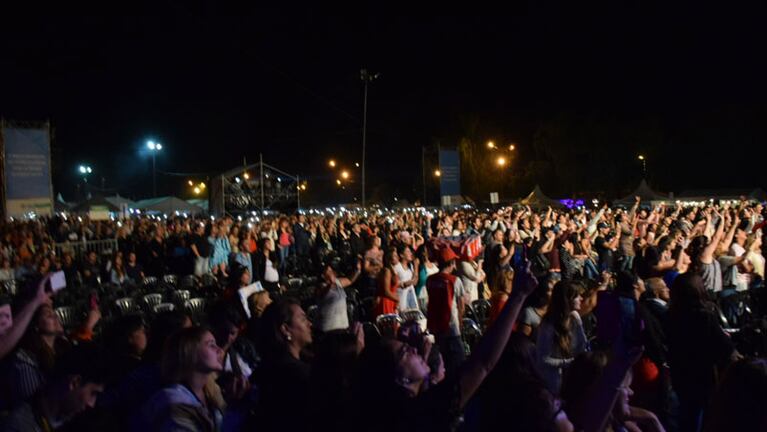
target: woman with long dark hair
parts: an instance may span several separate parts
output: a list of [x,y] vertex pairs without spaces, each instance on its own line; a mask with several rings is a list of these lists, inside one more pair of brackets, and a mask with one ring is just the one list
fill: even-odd
[[282,299],[266,307],[260,321],[259,351],[263,358],[263,364],[260,369],[258,383],[262,396],[261,412],[257,424],[259,430],[283,430],[287,431],[307,429],[310,420],[307,415],[309,408],[308,396],[311,372],[310,364],[304,360],[303,351],[313,342],[311,325],[300,305],[292,299]]
[[378,275],[377,286],[376,300],[373,313],[374,317],[384,314],[388,314],[397,313],[399,298],[397,290],[399,286],[399,281],[395,267],[399,262],[399,256],[395,248],[391,248],[384,254],[384,267]]
[[550,279],[543,280],[533,293],[529,296],[525,307],[521,313],[518,330],[527,336],[533,341],[537,341],[538,328],[547,312],[551,298],[555,281]]
[[550,391],[558,395],[563,370],[578,354],[588,350],[588,344],[580,317],[577,313],[580,309],[582,300],[576,286],[566,281],[560,281],[554,287],[548,309],[538,330],[537,342],[539,367]]

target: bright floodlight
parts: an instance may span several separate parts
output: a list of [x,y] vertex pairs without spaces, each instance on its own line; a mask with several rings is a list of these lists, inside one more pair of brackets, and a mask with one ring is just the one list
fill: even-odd
[[157,146],[156,145],[153,141],[148,141],[147,143],[147,147],[151,150],[155,150]]
[[441,175],[441,171],[438,169],[434,171],[434,175],[437,177],[440,177]]
[[243,175],[244,179],[248,180],[250,177],[248,173],[246,171]]
[[91,167],[87,167],[87,173],[92,173],[92,169]]
[[157,143],[155,147],[156,147],[156,151],[157,149],[158,151],[162,149],[162,145],[159,143]]
[[330,161],[329,159],[328,165],[332,168],[333,168],[337,165],[336,164],[335,160],[331,159]]
[[341,185],[341,180],[339,179],[336,180],[337,185]]
[[643,155],[639,155],[638,158],[639,160],[643,160],[645,159]]
[[506,159],[503,157],[498,157],[497,161],[496,161],[498,165],[502,167],[503,166],[506,164]]
[[189,186],[193,186],[193,181],[191,180],[189,180],[188,183]]
[[510,144],[509,149],[510,151],[514,151],[515,150],[515,146],[514,144]]
[[197,194],[199,194],[201,190],[200,189],[199,187],[195,187],[194,189],[194,193]]
[[84,173],[83,174],[87,173],[87,170],[85,166],[81,165],[80,167],[79,165],[79,169],[80,173]]
[[342,178],[344,179],[348,179],[349,177],[349,173],[347,171],[343,171],[341,174]]
[[203,182],[202,181],[199,185],[199,186],[201,189],[205,189],[206,187],[205,183]]
[[494,149],[495,145],[493,141],[488,141],[487,143],[487,147],[492,149],[493,147]]

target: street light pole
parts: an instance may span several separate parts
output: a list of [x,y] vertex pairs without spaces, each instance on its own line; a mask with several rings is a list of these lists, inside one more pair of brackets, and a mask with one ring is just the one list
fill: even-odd
[[156,143],[150,140],[151,141],[147,141],[147,146],[150,151],[152,155],[152,175],[153,193],[153,197],[156,197],[157,193],[156,192],[156,153],[162,149],[162,145],[160,143]]
[[366,204],[366,134],[367,110],[368,88],[368,84],[380,76],[378,73],[373,74],[369,73],[367,69],[361,69],[361,79],[364,83],[363,121],[362,152],[361,182],[362,186],[361,194],[362,202],[362,207],[364,208]]
[[156,189],[156,162],[155,158],[156,152],[152,150],[152,173],[153,191],[153,195],[152,193],[153,198],[157,196]]
[[422,176],[423,194],[423,198],[422,207],[426,207],[426,184],[425,163],[425,147],[426,146],[422,145]]

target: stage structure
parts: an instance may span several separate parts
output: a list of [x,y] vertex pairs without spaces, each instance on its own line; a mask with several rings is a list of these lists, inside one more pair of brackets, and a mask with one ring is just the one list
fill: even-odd
[[50,216],[53,212],[53,191],[51,179],[51,164],[50,149],[51,141],[50,124],[46,122],[13,122],[2,119],[0,123],[0,176],[2,182],[2,210],[4,218],[32,218],[38,216]]
[[263,162],[263,158],[260,154],[258,163],[235,168],[220,174],[212,178],[210,184],[209,204],[210,214],[214,216],[233,215],[240,215],[267,210],[277,210],[284,211],[295,208],[300,208],[299,176],[284,171]]

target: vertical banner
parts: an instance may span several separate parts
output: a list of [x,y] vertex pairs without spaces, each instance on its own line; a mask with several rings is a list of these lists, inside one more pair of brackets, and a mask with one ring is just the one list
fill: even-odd
[[441,172],[440,183],[441,196],[457,196],[461,195],[460,180],[460,160],[458,150],[451,150],[439,149],[439,168]]
[[48,127],[36,128],[19,128],[3,125],[2,132],[3,154],[4,164],[3,168],[5,189],[5,203],[6,217],[22,218],[33,216],[50,216],[53,212],[53,206],[50,170],[50,136]]

